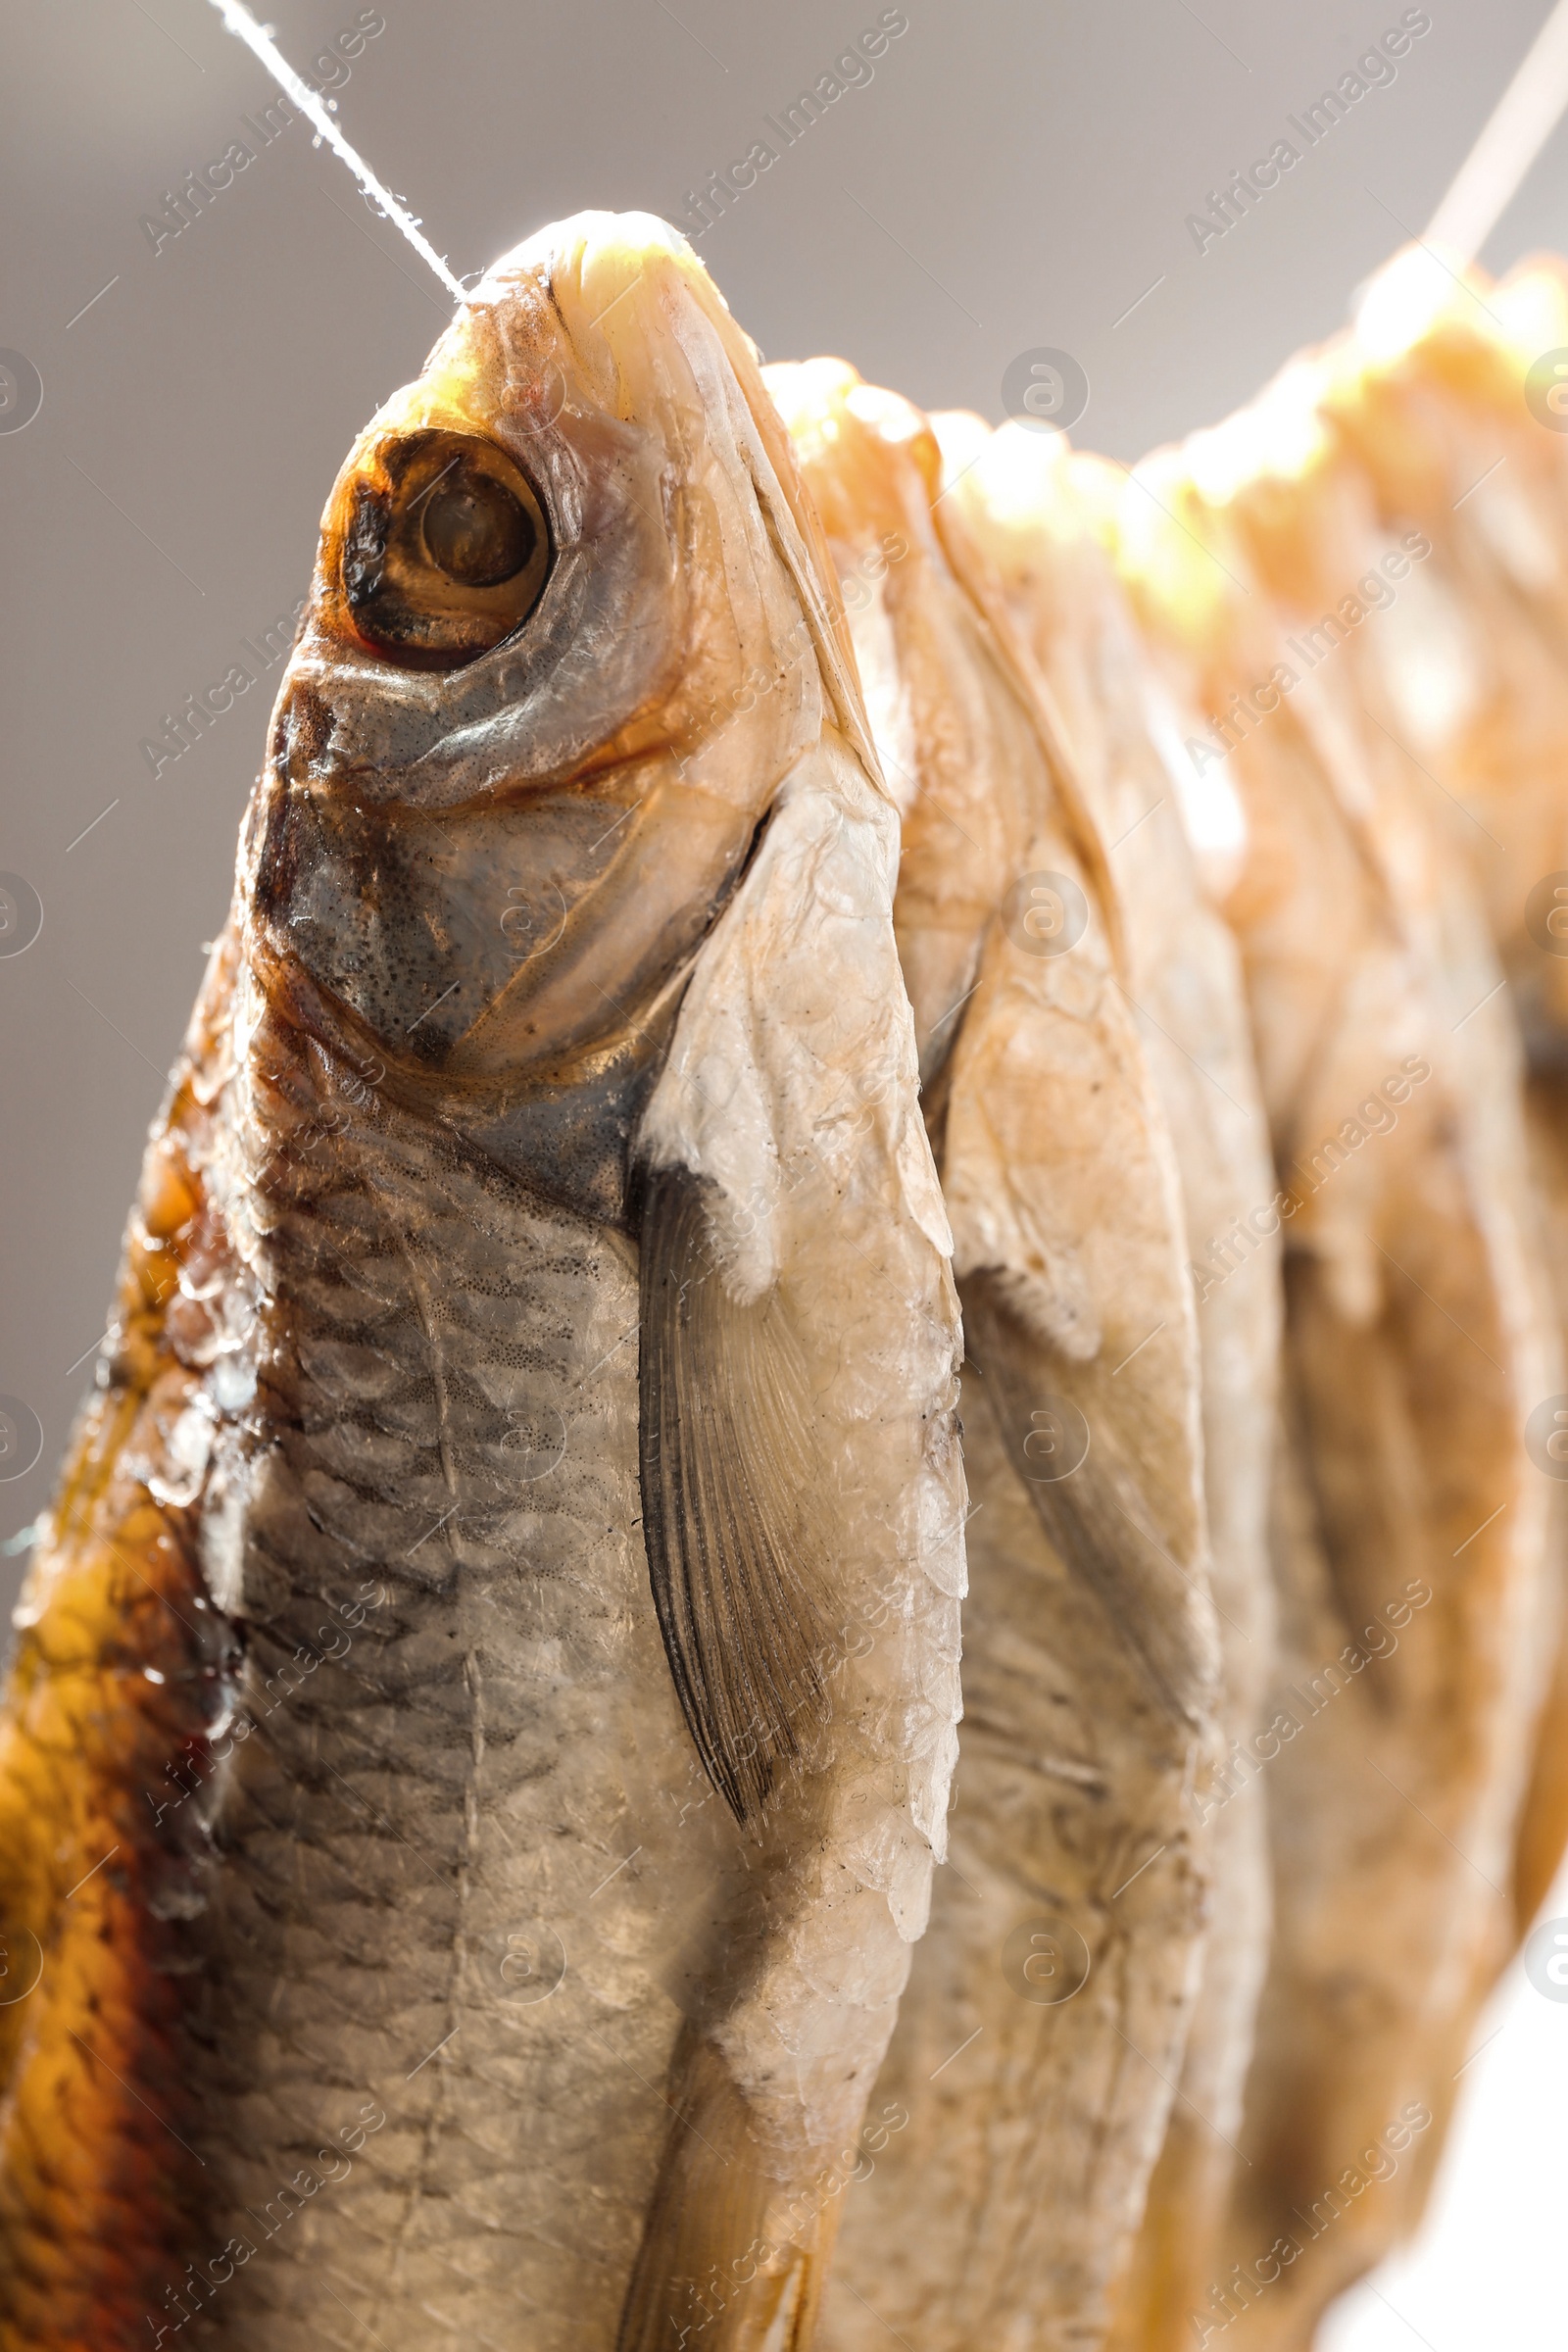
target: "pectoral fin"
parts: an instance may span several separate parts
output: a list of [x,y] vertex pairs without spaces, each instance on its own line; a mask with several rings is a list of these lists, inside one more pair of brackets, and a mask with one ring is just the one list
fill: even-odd
[[824,1627],[817,1601],[826,1547],[812,1520],[808,1397],[800,1348],[775,1290],[753,1304],[736,1301],[715,1250],[703,1180],[679,1164],[648,1172],[641,1224],[640,1463],[645,1534],[654,1596],[669,1665],[689,1729],[710,1777],[742,1824],[757,1820],[781,1776],[797,1764],[827,1708],[822,1664]]

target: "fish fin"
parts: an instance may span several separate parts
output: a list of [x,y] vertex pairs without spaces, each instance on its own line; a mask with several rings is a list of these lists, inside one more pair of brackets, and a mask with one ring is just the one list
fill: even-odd
[[690,2028],[672,2066],[669,2102],[675,2111],[621,2318],[616,2352],[668,2352],[696,2341],[704,2352],[806,2352],[812,2342],[841,2198],[823,2196],[787,2237],[772,2219],[789,2187],[758,2167],[759,2144],[746,2100],[723,2056]]
[[705,1198],[712,1183],[677,1162],[646,1173],[641,1224],[640,1465],[645,1536],[656,1608],[676,1691],[704,1767],[741,1823],[756,1821],[784,1771],[796,1767],[828,1703],[822,1669],[825,1625],[814,1596],[823,1587],[821,1537],[812,1523],[808,1396],[803,1357],[775,1288],[754,1303],[736,1300],[719,1256]]
[[[1116,1409],[1097,1396],[1099,1365],[1075,1365],[1021,1313],[1016,1279],[997,1267],[962,1276],[959,1287],[970,1348],[1012,1464],[1026,1484],[1044,1530],[1064,1560],[1099,1595],[1160,1706],[1195,1728],[1203,1725],[1212,1706],[1217,1658],[1211,1605],[1201,1583],[1182,1570],[1156,1533],[1162,1520],[1147,1472]],[[1081,1412],[1085,1425],[1076,1445],[1041,1416],[1064,1403]],[[1061,1475],[1061,1463],[1086,1445],[1077,1464]]]

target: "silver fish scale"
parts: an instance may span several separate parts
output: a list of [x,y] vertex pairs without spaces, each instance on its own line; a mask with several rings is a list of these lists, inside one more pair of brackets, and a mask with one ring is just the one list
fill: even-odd
[[697,1767],[660,1642],[639,1528],[635,1249],[621,1237],[543,1201],[446,1134],[377,1102],[323,1138],[335,1073],[265,1020],[218,1120],[221,1140],[207,1178],[261,1298],[260,1420],[244,1474],[237,1567],[249,1651],[239,1706],[257,1727],[234,1750],[215,1797],[216,1891],[193,1932],[206,1983],[190,2031],[206,2119],[198,2150],[217,2183],[213,2252],[236,2264],[202,2328],[233,2352],[293,2352],[299,2342],[476,2343],[540,2352],[612,2340],[668,2117],[659,2086],[734,1889],[739,1838]]

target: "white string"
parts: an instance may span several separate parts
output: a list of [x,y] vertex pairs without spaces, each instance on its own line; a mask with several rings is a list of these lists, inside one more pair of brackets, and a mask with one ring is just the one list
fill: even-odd
[[1568,0],[1557,1],[1440,204],[1422,241],[1441,246],[1467,262],[1473,260],[1507,207],[1568,105]]
[[423,235],[417,222],[384,185],[341,132],[318,96],[287,63],[269,34],[238,0],[211,0],[228,28],[249,46],[286,93],[349,168],[364,188],[391,219],[460,305],[467,299],[466,290]]

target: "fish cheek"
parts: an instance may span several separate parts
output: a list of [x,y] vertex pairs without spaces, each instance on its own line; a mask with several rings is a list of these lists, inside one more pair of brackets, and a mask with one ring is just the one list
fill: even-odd
[[[518,977],[543,967],[578,904],[590,897],[614,854],[622,808],[613,799],[580,791],[532,800],[524,807],[437,813],[407,807],[357,806],[339,791],[284,791],[269,817],[256,896],[282,950],[299,960],[312,980],[365,1022],[383,1051],[402,1061],[440,1071],[468,1031]],[[513,1075],[504,1062],[495,1071],[452,1071],[452,1075],[505,1083]]]

